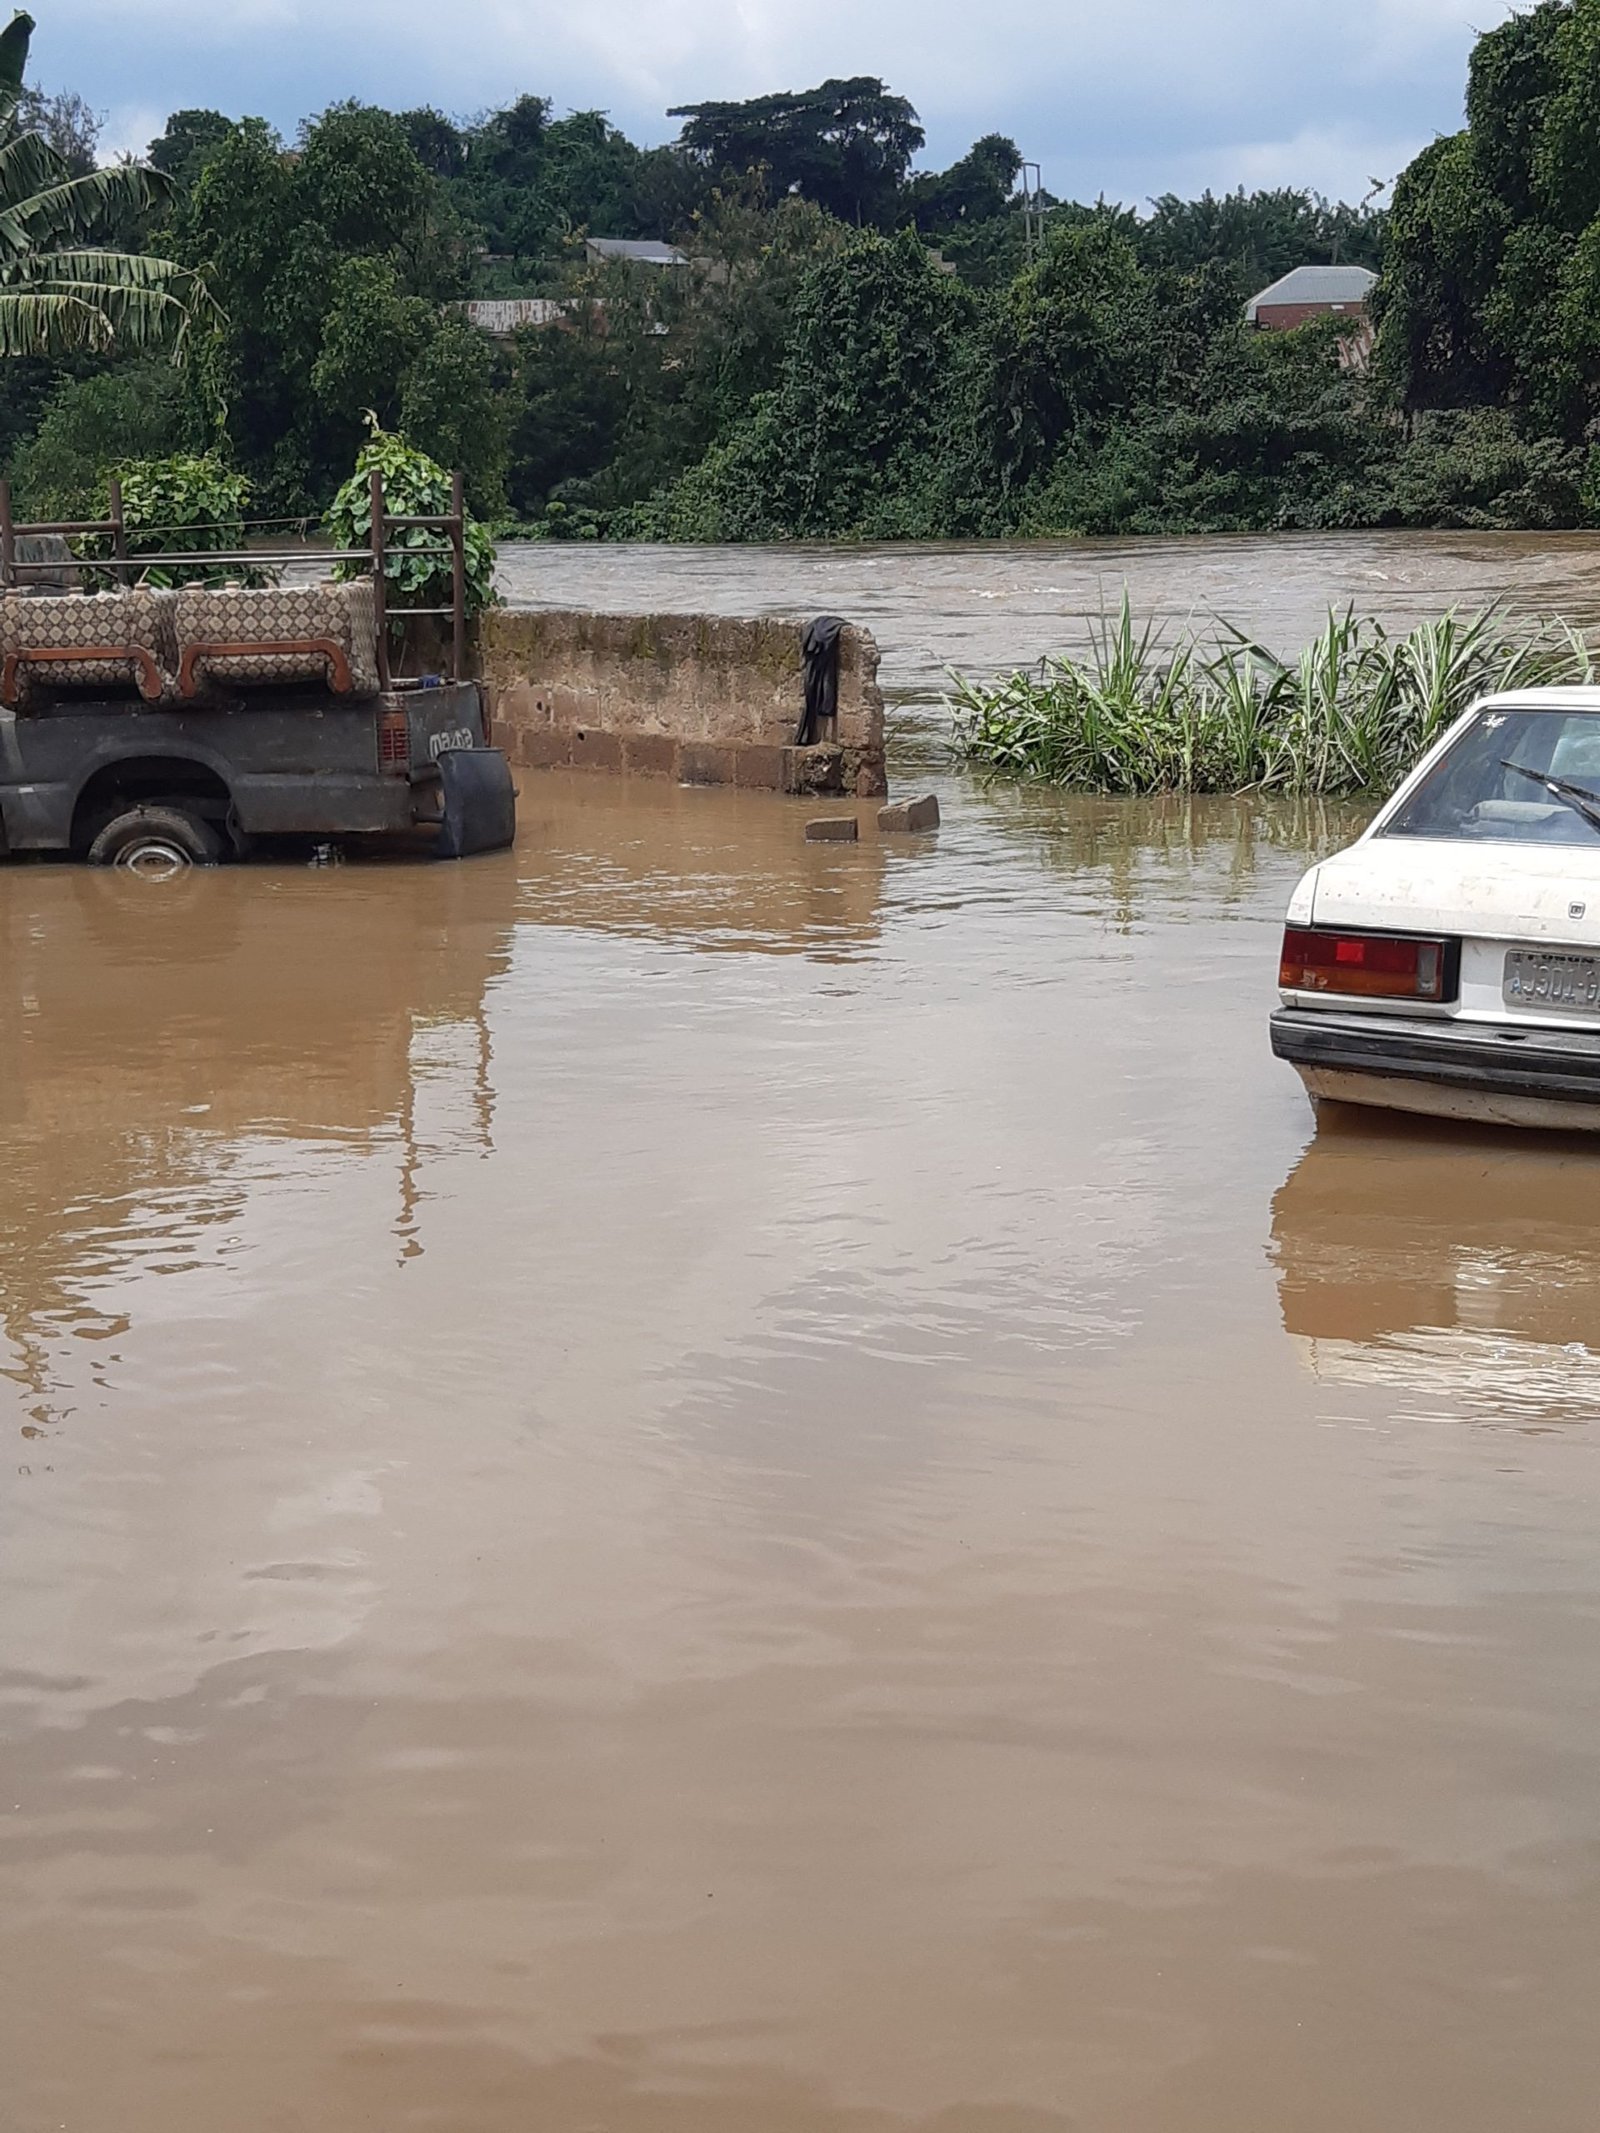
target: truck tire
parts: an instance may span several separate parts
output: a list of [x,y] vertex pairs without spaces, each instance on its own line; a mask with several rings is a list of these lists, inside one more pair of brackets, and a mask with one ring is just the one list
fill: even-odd
[[176,803],[132,806],[112,817],[98,832],[86,853],[90,865],[122,868],[147,879],[163,879],[197,865],[216,865],[223,855],[223,838],[201,815]]

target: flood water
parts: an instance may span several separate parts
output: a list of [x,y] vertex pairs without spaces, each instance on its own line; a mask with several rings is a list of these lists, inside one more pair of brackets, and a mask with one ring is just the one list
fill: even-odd
[[529,772],[517,851],[458,867],[240,868],[166,887],[54,866],[0,872],[0,1431],[0,2060],[7,2133],[1381,2133],[1592,2133],[1600,2058],[1592,2011],[1600,1958],[1600,1630],[1599,1155],[1572,1143],[1409,1126],[1321,1128],[1265,1042],[1281,907],[1306,856],[1350,831],[1333,811],[987,793],[947,773],[937,839],[807,848],[792,802]]
[[1136,620],[1170,634],[1232,624],[1284,656],[1314,638],[1332,609],[1351,607],[1401,631],[1454,607],[1471,613],[1498,603],[1517,613],[1559,617],[1584,628],[1600,627],[1600,533],[1522,535],[1407,532],[965,544],[745,547],[528,543],[503,548],[499,584],[511,603],[627,612],[680,611],[752,615],[836,612],[873,629],[884,655],[884,691],[893,703],[937,702],[951,668],[983,676],[1029,664],[1065,645],[1081,645],[1099,619],[1116,613],[1126,590]]

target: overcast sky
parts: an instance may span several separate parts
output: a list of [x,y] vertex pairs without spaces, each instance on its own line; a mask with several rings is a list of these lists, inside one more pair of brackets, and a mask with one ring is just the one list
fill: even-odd
[[1157,192],[1292,183],[1358,199],[1374,178],[1390,179],[1428,138],[1457,127],[1472,35],[1512,11],[1499,0],[893,0],[429,0],[28,0],[39,22],[33,71],[44,87],[74,87],[106,116],[109,148],[143,147],[176,106],[265,115],[290,133],[303,115],[345,97],[470,114],[534,90],[564,108],[598,107],[641,143],[672,138],[667,105],[810,85],[830,75],[877,74],[917,106],[929,135],[924,164],[944,165],[987,130],[1011,134],[1060,195],[1143,201]]

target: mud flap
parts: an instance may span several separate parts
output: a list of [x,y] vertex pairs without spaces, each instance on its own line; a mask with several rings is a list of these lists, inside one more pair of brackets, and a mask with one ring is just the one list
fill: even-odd
[[445,750],[437,760],[443,791],[443,818],[435,852],[440,859],[456,859],[512,845],[515,835],[515,791],[505,754],[495,748]]

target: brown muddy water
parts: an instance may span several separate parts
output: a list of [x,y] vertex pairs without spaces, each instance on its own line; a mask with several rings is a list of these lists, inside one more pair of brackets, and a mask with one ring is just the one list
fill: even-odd
[[514,605],[761,615],[836,611],[873,629],[883,650],[885,692],[894,702],[936,702],[952,667],[983,676],[1031,663],[1065,644],[1081,644],[1097,618],[1116,612],[1126,591],[1137,620],[1170,632],[1232,623],[1284,655],[1314,638],[1332,607],[1374,616],[1401,630],[1455,607],[1475,611],[1499,602],[1516,612],[1556,616],[1587,628],[1600,627],[1600,534],[1380,533],[1123,540],[767,547],[523,544],[502,549],[500,584]]
[[1591,2133],[1600,2056],[1592,2014],[1600,1951],[1597,1155],[1559,1140],[1323,1125],[1265,1045],[1280,909],[1303,859],[1352,825],[1320,811],[990,795],[948,776],[938,839],[809,848],[781,799],[527,774],[518,851],[461,868],[236,869],[166,888],[52,866],[0,872],[0,1431],[0,2125],[17,2133],[1339,2133]]

